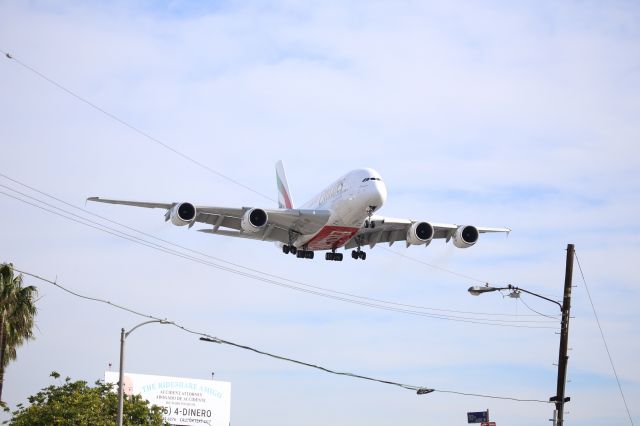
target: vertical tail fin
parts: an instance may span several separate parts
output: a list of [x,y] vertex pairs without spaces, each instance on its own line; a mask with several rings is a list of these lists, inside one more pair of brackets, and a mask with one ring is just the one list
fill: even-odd
[[293,202],[290,193],[284,169],[283,164],[280,159],[276,164],[276,175],[278,191],[278,200],[279,208],[293,209]]

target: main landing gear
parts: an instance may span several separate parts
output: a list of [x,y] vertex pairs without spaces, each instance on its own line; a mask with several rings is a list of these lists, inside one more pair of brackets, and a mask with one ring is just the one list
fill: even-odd
[[327,252],[325,255],[325,259],[327,260],[334,261],[342,261],[343,259],[343,254],[341,253],[335,253],[335,249],[334,248],[331,252]]
[[313,251],[305,250],[298,250],[296,254],[296,255],[299,258],[312,259],[314,258],[314,253]]
[[353,259],[358,259],[365,260],[366,258],[366,253],[358,248],[358,250],[353,250],[351,254]]
[[284,254],[288,254],[290,253],[294,255],[296,254],[297,250],[298,249],[294,246],[287,245],[283,245],[282,250]]
[[314,252],[309,250],[298,250],[295,246],[291,245],[283,245],[282,249],[283,253],[288,254],[290,253],[294,255],[298,258],[313,259],[314,257]]

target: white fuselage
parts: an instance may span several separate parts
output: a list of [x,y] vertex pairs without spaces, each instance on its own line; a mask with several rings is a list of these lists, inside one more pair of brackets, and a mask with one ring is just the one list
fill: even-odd
[[356,234],[370,214],[381,208],[387,197],[386,187],[378,174],[375,170],[366,168],[352,171],[341,177],[312,199],[303,205],[302,209],[319,209],[331,211],[329,221],[316,233],[309,235],[301,235],[294,242],[295,246],[309,250],[330,250],[343,246]]

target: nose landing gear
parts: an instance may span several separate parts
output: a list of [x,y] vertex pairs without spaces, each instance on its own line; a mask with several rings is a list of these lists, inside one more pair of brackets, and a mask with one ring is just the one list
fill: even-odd
[[375,210],[377,206],[369,206],[367,209],[367,218],[364,223],[364,227],[367,228],[375,228],[375,222],[371,220],[372,215]]

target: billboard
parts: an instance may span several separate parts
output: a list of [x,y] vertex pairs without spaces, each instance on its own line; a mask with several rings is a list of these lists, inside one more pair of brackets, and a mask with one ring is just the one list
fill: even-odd
[[[200,426],[204,425],[219,426],[230,426],[230,400],[231,382],[206,380],[139,374],[124,373],[124,391],[125,395],[139,394],[152,405],[156,405],[162,408],[164,421],[173,425],[188,426]],[[117,390],[118,372],[105,372],[105,382],[115,384]]]

